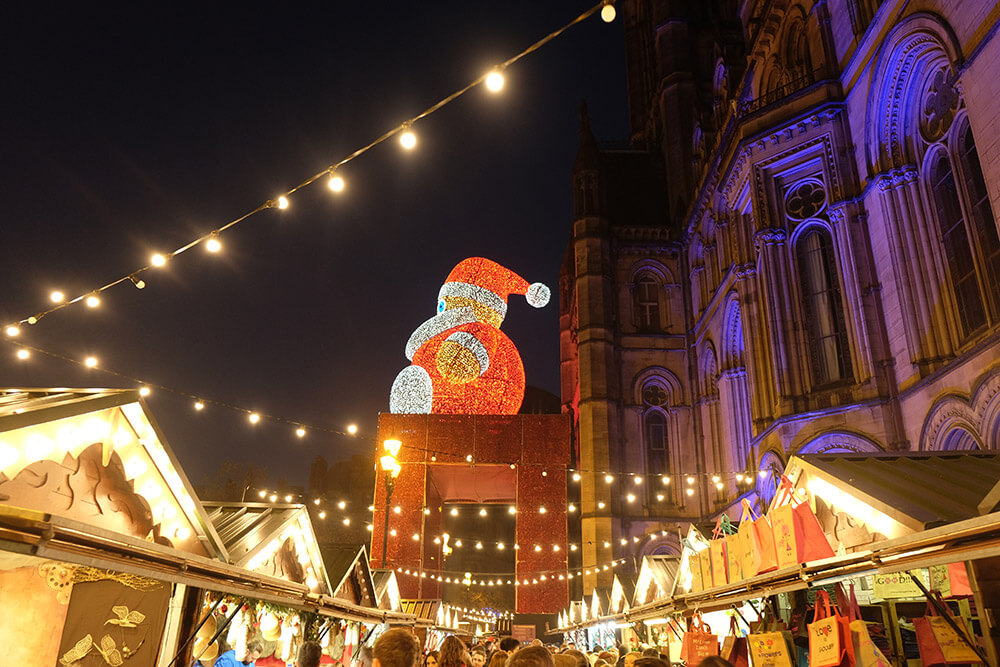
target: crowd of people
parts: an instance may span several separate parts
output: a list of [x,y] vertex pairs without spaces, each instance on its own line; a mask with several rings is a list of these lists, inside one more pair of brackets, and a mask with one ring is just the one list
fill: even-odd
[[[490,640],[469,647],[455,635],[446,637],[438,650],[431,650],[423,655],[417,638],[410,629],[397,628],[384,632],[371,648],[366,647],[361,650],[360,667],[671,667],[670,659],[655,648],[647,648],[641,651],[629,651],[620,645],[597,651],[586,652],[578,649],[572,644],[548,646],[536,639],[526,646],[510,636],[497,642]],[[215,667],[251,667],[262,652],[260,642],[249,642],[242,660],[232,651],[222,654],[215,663]],[[320,644],[308,640],[301,645],[294,664],[298,667],[319,667],[322,654]],[[701,661],[697,667],[733,667],[729,662],[717,656],[712,656]]]

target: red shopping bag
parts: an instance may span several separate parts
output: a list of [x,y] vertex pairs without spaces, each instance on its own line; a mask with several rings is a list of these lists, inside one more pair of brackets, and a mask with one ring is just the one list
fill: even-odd
[[[925,667],[934,667],[939,665],[960,664],[981,662],[981,658],[971,646],[971,640],[965,631],[964,622],[948,613],[955,625],[963,631],[962,636],[954,630],[944,617],[939,615],[933,605],[928,602],[926,616],[913,619],[920,658]],[[946,609],[943,600],[937,595],[938,602]]]
[[700,616],[691,618],[688,630],[685,634],[681,654],[681,659],[690,665],[697,665],[706,657],[719,654],[719,644],[717,635],[711,633],[711,629],[707,624],[703,623]]
[[755,515],[748,501],[744,498],[741,520],[739,526],[739,533],[742,537],[743,552],[741,561],[743,578],[748,578],[777,569],[777,557],[774,541],[774,536],[770,522],[766,517],[759,517]]
[[867,622],[861,617],[860,608],[857,601],[853,582],[850,586],[849,601],[849,625],[856,667],[891,667],[891,664],[881,651],[873,642],[870,635]]
[[962,597],[969,597],[973,595],[969,581],[967,568],[965,562],[959,562],[933,566],[929,569],[931,589],[940,592],[943,598]]
[[840,614],[835,605],[831,604],[828,593],[823,590],[817,590],[814,619],[808,626],[809,648],[809,667],[854,667],[855,663],[853,646],[848,619]]
[[719,655],[723,658],[731,663],[734,667],[749,667],[749,649],[747,638],[740,635],[736,622],[735,616],[730,617],[730,628],[729,635],[725,638]]
[[775,541],[778,568],[786,567],[834,556],[834,552],[809,504],[804,501],[797,504],[787,504],[776,508],[769,512]]

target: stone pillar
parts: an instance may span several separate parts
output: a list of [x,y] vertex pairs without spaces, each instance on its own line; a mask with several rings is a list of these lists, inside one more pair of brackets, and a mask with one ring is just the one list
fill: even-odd
[[741,319],[744,323],[745,341],[749,341],[744,350],[744,358],[751,360],[747,368],[752,400],[751,417],[758,430],[762,429],[767,421],[771,420],[774,415],[775,398],[774,391],[775,386],[770,358],[770,344],[764,323],[766,319],[765,305],[761,296],[756,266],[752,264],[744,264],[739,266],[736,272],[737,280],[736,286],[740,297]]
[[833,229],[835,241],[834,248],[848,333],[854,378],[857,383],[866,382],[873,374],[872,344],[867,313],[863,300],[861,282],[874,282],[869,274],[862,234],[856,233],[857,217],[851,209],[854,205],[840,202],[830,205],[828,212]]

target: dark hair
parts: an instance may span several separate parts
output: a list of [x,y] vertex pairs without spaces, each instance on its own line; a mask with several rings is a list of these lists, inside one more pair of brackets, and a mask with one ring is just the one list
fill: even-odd
[[439,667],[458,667],[465,663],[466,646],[461,640],[453,635],[450,635],[443,640],[439,650]]
[[297,655],[297,667],[319,667],[322,654],[322,649],[320,644],[315,641],[305,641],[299,648]]
[[708,656],[699,662],[698,667],[734,667],[730,662],[716,655]]
[[371,667],[373,663],[373,649],[369,646],[362,646],[358,654],[358,658],[361,664],[365,667]]
[[512,637],[505,637],[499,641],[499,649],[508,652],[508,653],[520,647],[520,641]]
[[642,652],[642,656],[647,657],[651,657],[660,658],[660,653],[657,647],[651,647],[643,650]]
[[384,632],[376,641],[373,648],[374,657],[378,660],[382,667],[416,667],[420,653],[420,646],[410,629],[396,628]]
[[633,664],[633,667],[669,667],[668,663],[658,657],[643,656],[636,659]]
[[433,657],[437,663],[439,660],[439,655],[437,650],[432,650],[427,652],[423,659],[422,664],[426,666],[428,658]]
[[549,651],[543,646],[530,646],[520,650],[506,662],[506,667],[556,667],[553,658]]
[[246,651],[248,654],[254,652],[263,653],[263,644],[260,640],[254,639],[248,642],[246,646]]

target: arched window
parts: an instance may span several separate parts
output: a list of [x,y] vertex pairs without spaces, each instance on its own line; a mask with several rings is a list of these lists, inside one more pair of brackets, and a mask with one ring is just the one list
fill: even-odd
[[[669,395],[667,389],[656,382],[649,382],[642,389],[643,409],[643,437],[646,450],[647,475],[670,475],[672,470],[669,447],[669,420],[666,412],[669,408]],[[655,485],[651,484],[647,487],[650,494],[649,502],[672,502],[672,496],[667,489],[653,491]]]
[[990,203],[977,150],[970,126],[966,120],[959,136],[958,152],[961,160],[965,189],[969,204],[968,209],[972,222],[971,226],[982,256],[985,269],[983,279],[983,283],[987,293],[996,298],[1000,293],[1000,242],[996,223]]
[[796,243],[804,314],[809,335],[814,382],[818,387],[850,378],[851,372],[847,334],[831,238],[825,229],[814,227],[803,234]]
[[935,157],[930,174],[932,195],[934,202],[937,223],[947,265],[950,273],[961,325],[965,334],[970,334],[986,323],[985,310],[977,278],[972,249],[960,201],[955,175],[948,156],[941,150]]
[[650,332],[661,331],[659,298],[660,284],[650,273],[645,273],[636,280],[634,295],[637,326],[640,331]]

